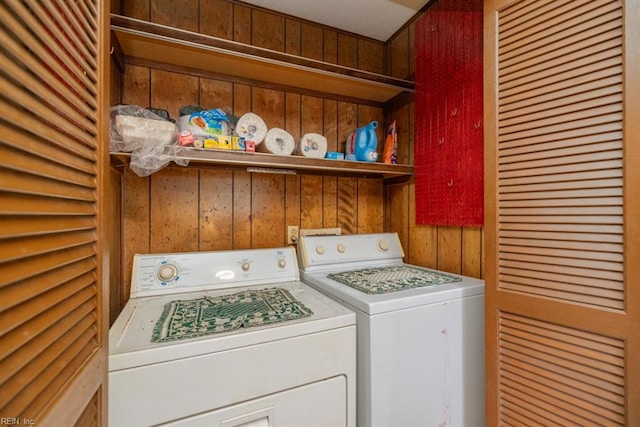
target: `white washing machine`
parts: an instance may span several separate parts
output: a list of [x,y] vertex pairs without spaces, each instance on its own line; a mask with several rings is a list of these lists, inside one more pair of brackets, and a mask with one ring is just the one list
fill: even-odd
[[110,330],[109,367],[109,425],[116,427],[156,425],[242,427],[355,426],[356,322],[354,313],[300,281],[295,249],[287,248],[187,253],[136,255],[133,264],[131,298]]
[[403,263],[404,254],[397,233],[301,237],[298,249],[302,279],[357,313],[357,426],[378,427],[482,427],[484,421],[484,281],[477,279],[441,272]]

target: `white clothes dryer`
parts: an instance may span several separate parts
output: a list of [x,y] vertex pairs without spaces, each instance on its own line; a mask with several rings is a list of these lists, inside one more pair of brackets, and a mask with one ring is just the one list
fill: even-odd
[[295,249],[287,248],[187,253],[135,255],[133,264],[131,297],[110,330],[109,369],[109,425],[116,427],[159,425],[241,427],[355,426],[356,330],[354,313],[300,281]]
[[484,281],[477,279],[428,269],[403,263],[404,253],[396,233],[382,233],[335,236],[304,236],[300,238],[298,249],[302,280],[356,312],[357,318],[357,425],[361,427],[482,427],[484,421]]

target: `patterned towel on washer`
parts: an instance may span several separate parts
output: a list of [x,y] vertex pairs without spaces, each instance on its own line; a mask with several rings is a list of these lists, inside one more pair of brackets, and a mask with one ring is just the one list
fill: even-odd
[[287,290],[279,288],[261,290],[249,290],[216,297],[206,297],[190,300],[177,300],[166,304],[160,318],[155,325],[151,342],[166,342],[203,336],[212,334],[232,331],[244,327],[260,326],[302,318],[312,315],[312,311],[294,298]]
[[458,277],[418,267],[402,265],[404,266],[397,266],[369,268],[344,272],[328,274],[327,277],[368,294],[380,294],[400,291],[406,289],[437,285],[454,282],[463,280]]

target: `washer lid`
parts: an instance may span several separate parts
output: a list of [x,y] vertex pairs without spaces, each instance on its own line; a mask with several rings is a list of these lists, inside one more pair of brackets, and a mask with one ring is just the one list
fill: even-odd
[[[110,330],[109,363],[109,370],[113,371],[190,357],[309,334],[349,326],[355,326],[355,314],[351,311],[299,281],[274,284],[250,286],[249,287],[144,297],[130,299]],[[312,312],[313,314],[293,320],[237,329],[188,339],[163,342],[152,342],[155,326],[162,315],[166,305],[176,300],[194,300],[204,297],[215,298],[248,290],[267,290],[275,288],[283,289]]]
[[381,263],[373,264],[369,263],[358,266],[332,270],[314,271],[301,270],[302,280],[329,295],[342,301],[350,307],[370,315],[374,315],[404,309],[445,302],[449,300],[484,294],[484,281],[479,279],[447,273],[444,274],[457,280],[435,285],[411,288],[391,292],[375,294],[369,294],[348,285],[332,279],[328,276],[335,273],[344,273],[367,268],[383,269],[385,268],[394,269],[400,266],[406,266],[442,274],[441,272],[398,262],[385,264]]

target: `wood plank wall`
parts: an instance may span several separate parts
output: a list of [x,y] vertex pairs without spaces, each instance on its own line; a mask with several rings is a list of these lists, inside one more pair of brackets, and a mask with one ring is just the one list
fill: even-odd
[[[415,226],[413,183],[386,186],[382,180],[344,177],[252,174],[228,170],[171,167],[143,179],[126,169],[114,171],[114,182],[119,180],[121,189],[120,232],[113,236],[114,248],[112,263],[115,267],[112,277],[111,316],[112,322],[128,299],[132,260],[135,253],[240,249],[286,245],[286,225],[298,225],[302,228],[341,227],[344,234],[392,231],[399,232],[409,262],[481,278],[481,229]],[[197,104],[207,108],[228,107],[238,116],[249,111],[259,114],[270,127],[283,127],[296,138],[307,132],[319,132],[327,137],[330,151],[343,151],[345,138],[354,129],[375,120],[384,125],[378,127],[378,140],[382,145],[385,129],[392,120],[397,120],[399,132],[399,162],[413,164],[413,103],[406,103],[384,110],[380,107],[237,83],[125,63],[113,79],[113,101],[165,109],[176,119],[180,106]],[[126,1],[112,9],[116,13],[301,56],[403,78],[411,78],[413,73],[412,26],[408,26],[386,44],[229,0]]]

